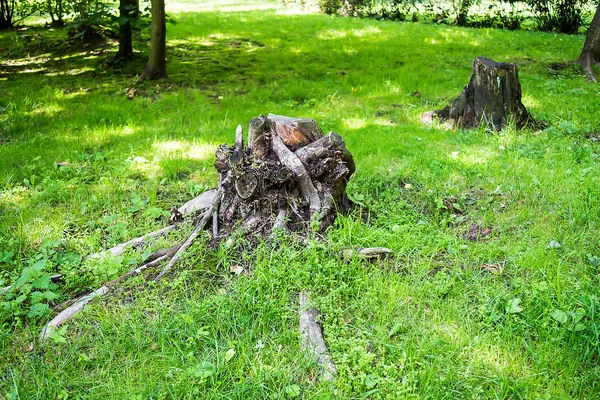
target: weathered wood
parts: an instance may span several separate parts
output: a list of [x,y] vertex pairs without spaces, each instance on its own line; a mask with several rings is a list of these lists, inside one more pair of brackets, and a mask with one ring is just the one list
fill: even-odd
[[248,133],[247,146],[248,150],[253,150],[255,140],[264,133],[268,130],[268,125],[267,120],[264,116],[260,115],[259,117],[251,119],[249,123]]
[[345,143],[339,134],[335,132],[329,132],[328,134],[309,144],[296,150],[295,153],[298,158],[305,164],[313,164],[323,159],[330,158],[333,152],[338,152],[342,161],[346,164],[350,174],[355,173],[355,164],[352,156],[346,147]]
[[52,332],[83,310],[85,306],[95,298],[106,295],[109,291],[109,287],[103,286],[89,294],[82,297],[74,304],[64,310],[51,320],[41,331],[41,339],[44,340],[48,338]]
[[231,155],[232,151],[226,144],[221,144],[215,152],[215,158],[214,167],[218,172],[222,172],[226,171],[229,167],[229,159]]
[[146,269],[156,267],[169,258],[175,253],[179,246],[175,246],[165,250],[164,254],[144,264],[105,284],[92,292],[81,297],[54,317],[42,330],[40,336],[43,341],[50,336],[51,332],[70,320],[83,310],[86,305],[90,303],[93,299],[107,295],[110,292],[111,288],[122,281],[139,274]]
[[256,174],[252,172],[245,172],[235,180],[235,187],[238,194],[244,200],[248,199],[255,193],[258,186],[259,182],[258,178]]
[[107,250],[92,254],[87,257],[89,259],[99,259],[109,255],[116,257],[121,255],[125,253],[130,247],[139,246],[147,243],[157,238],[165,235],[176,228],[176,225],[169,225],[169,226],[147,234],[131,240],[113,247]]
[[[249,232],[269,238],[274,230],[290,230],[296,232],[306,232],[317,227],[324,228],[333,222],[338,211],[345,212],[352,205],[345,193],[346,183],[355,169],[354,162],[341,137],[336,133],[332,132],[325,136],[314,120],[287,117],[271,114],[267,117],[260,116],[251,120],[249,126],[247,148],[240,150],[223,145],[217,149],[215,165],[223,179],[229,179],[223,185],[222,203],[212,221],[219,226],[219,235],[225,237],[234,231]],[[311,224],[315,220],[320,224]]]
[[215,196],[217,191],[215,188],[210,190],[206,191],[201,194],[193,199],[189,201],[179,208],[179,212],[185,216],[186,215],[204,212],[206,209],[210,208],[214,201]]
[[244,145],[243,140],[243,129],[241,125],[238,125],[236,129],[234,151],[239,151],[243,150]]
[[522,93],[516,64],[508,63],[501,63],[479,56],[473,63],[473,71],[469,82],[459,97],[453,100],[449,106],[432,114],[443,120],[451,121],[461,127],[476,127],[483,124],[491,129],[499,131],[512,120],[519,129],[528,124],[533,124],[534,120],[521,102]]
[[303,291],[299,296],[300,313],[299,320],[300,333],[302,341],[302,350],[308,352],[314,360],[322,369],[321,380],[328,381],[332,380],[337,374],[337,370],[328,350],[323,337],[321,327],[316,321],[320,313],[314,308],[309,307],[309,298]]
[[387,248],[381,247],[376,247],[372,248],[348,249],[342,250],[342,258],[348,260],[355,258],[363,258],[370,259],[386,257],[392,255],[393,251]]
[[[139,246],[147,244],[155,239],[165,235],[178,227],[175,225],[170,225],[166,227],[125,242],[106,250],[92,254],[87,257],[89,259],[98,259],[108,255],[119,256],[123,254],[131,247]],[[217,190],[209,190],[189,201],[179,208],[178,211],[184,216],[204,211],[212,205]]]
[[320,128],[314,120],[310,119],[306,119],[294,118],[272,114],[268,114],[269,121],[273,124],[275,133],[279,136],[285,145],[292,147],[304,145],[316,140],[323,136],[323,134]]
[[298,182],[298,186],[303,197],[310,204],[311,217],[320,212],[321,208],[321,202],[317,191],[305,167],[295,154],[288,149],[281,138],[275,135],[272,139],[272,144],[273,150],[277,155],[281,163],[290,170]]
[[199,234],[206,226],[216,210],[218,210],[223,190],[222,185],[228,182],[224,181],[223,180],[220,184],[216,194],[213,203],[209,209],[207,209],[201,221],[179,248],[162,271],[154,278],[154,281],[158,281],[168,273]]

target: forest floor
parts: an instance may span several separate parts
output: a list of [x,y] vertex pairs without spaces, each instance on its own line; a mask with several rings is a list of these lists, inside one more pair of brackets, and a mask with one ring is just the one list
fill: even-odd
[[[168,25],[168,82],[133,84],[145,65],[146,41],[132,64],[121,68],[105,64],[116,51],[114,42],[86,47],[65,42],[66,31],[35,28],[0,33],[0,287],[20,282],[20,293],[0,296],[0,399],[327,398],[447,398],[600,399],[600,283],[600,86],[588,82],[580,69],[567,64],[578,56],[584,37],[535,32],[461,28],[421,23],[395,23],[289,12],[272,3],[246,3],[198,7],[192,2],[174,4],[175,25]],[[179,205],[218,183],[212,156],[218,144],[233,141],[235,127],[267,112],[314,119],[326,130],[342,134],[358,168],[348,187],[350,198],[372,211],[367,224],[358,216],[340,217],[325,239],[301,247],[285,240],[247,249],[243,240],[213,252],[202,238],[192,246],[174,274],[150,286],[143,275],[128,281],[114,294],[96,302],[46,342],[39,342],[40,327],[52,317],[49,307],[115,277],[140,262],[141,253],[83,263],[81,257],[166,225],[170,206]],[[419,118],[424,111],[440,108],[462,91],[477,55],[518,64],[525,104],[536,119],[548,122],[545,130],[464,131],[421,125]],[[298,292],[306,291],[320,310],[325,337],[339,374],[334,382],[318,382],[318,369],[299,348]],[[381,262],[339,261],[343,247],[390,247],[395,256]],[[68,274],[56,287],[46,278],[57,271]],[[156,248],[179,239],[167,236]]]

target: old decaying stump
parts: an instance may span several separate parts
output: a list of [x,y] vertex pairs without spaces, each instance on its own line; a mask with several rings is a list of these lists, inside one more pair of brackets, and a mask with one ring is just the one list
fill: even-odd
[[306,231],[315,226],[323,227],[332,223],[337,213],[347,211],[351,205],[345,191],[348,180],[355,169],[353,159],[341,137],[333,131],[325,135],[314,120],[293,118],[271,114],[251,119],[245,147],[241,125],[236,132],[235,144],[231,147],[224,144],[217,149],[215,167],[220,174],[219,198],[213,216],[213,236],[224,236],[237,229],[266,236],[271,235],[275,230]]
[[516,65],[511,63],[500,63],[484,57],[478,57],[473,64],[473,71],[469,82],[461,94],[442,110],[434,111],[428,115],[437,116],[443,121],[448,121],[461,127],[476,127],[483,123],[491,129],[499,131],[512,120],[519,129],[534,122],[532,118],[521,101],[522,93]]

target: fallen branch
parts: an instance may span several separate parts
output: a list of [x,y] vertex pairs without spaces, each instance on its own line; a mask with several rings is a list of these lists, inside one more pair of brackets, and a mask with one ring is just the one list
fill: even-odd
[[74,304],[64,310],[49,322],[42,330],[41,335],[41,339],[44,340],[50,336],[51,332],[55,330],[64,323],[71,319],[80,312],[81,312],[86,305],[95,298],[106,295],[109,291],[109,287],[103,286],[93,292],[82,297]]
[[113,247],[107,250],[101,252],[95,253],[87,257],[89,259],[99,259],[104,257],[110,254],[115,257],[119,256],[125,253],[130,247],[134,246],[138,246],[146,243],[150,241],[155,238],[162,236],[176,228],[176,225],[170,225],[166,227],[131,240]]
[[321,379],[327,381],[332,380],[337,373],[336,367],[331,358],[323,338],[321,328],[316,320],[320,312],[313,308],[308,308],[309,300],[308,296],[303,292],[299,294],[300,315],[299,320],[300,332],[302,339],[302,351],[308,351],[315,359],[316,363],[320,365],[323,369]]
[[165,254],[133,270],[129,271],[123,275],[105,284],[101,287],[92,292],[81,297],[73,304],[66,308],[53,318],[41,331],[41,339],[44,340],[48,338],[52,332],[66,322],[70,320],[83,310],[85,306],[95,298],[104,296],[109,293],[113,286],[122,281],[133,276],[137,275],[146,269],[158,266],[172,255],[172,252],[167,251]]
[[394,253],[393,251],[387,248],[381,247],[374,247],[372,248],[348,249],[344,249],[342,252],[342,259],[349,260],[355,258],[362,258],[371,259],[375,258],[386,257]]

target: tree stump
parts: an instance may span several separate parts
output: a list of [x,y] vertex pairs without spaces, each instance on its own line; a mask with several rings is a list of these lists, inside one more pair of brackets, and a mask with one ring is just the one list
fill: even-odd
[[461,127],[470,128],[484,124],[491,129],[499,131],[513,119],[518,129],[535,122],[521,101],[522,93],[516,65],[511,63],[500,63],[484,57],[477,57],[473,64],[473,72],[467,85],[461,94],[442,110],[434,111],[432,116],[437,116],[443,121],[449,121]]
[[215,167],[220,175],[220,198],[214,199],[217,203],[213,216],[213,235],[223,237],[238,229],[268,237],[276,230],[300,232],[306,232],[316,227],[323,228],[333,223],[338,212],[344,213],[350,209],[351,203],[346,194],[346,185],[355,168],[353,159],[340,135],[334,132],[324,135],[316,122],[310,119],[300,119],[270,114],[252,119],[249,124],[246,147],[241,126],[236,131],[235,144],[231,147],[223,143],[216,151]]

